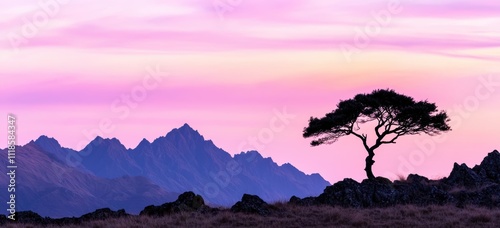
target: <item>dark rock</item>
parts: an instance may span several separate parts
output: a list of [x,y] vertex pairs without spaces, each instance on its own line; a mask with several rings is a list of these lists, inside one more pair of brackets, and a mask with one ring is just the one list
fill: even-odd
[[303,205],[308,206],[313,205],[317,205],[317,202],[316,197],[306,197],[301,200]]
[[480,165],[476,165],[473,169],[478,175],[495,183],[500,184],[500,153],[496,150],[487,155],[483,160]]
[[140,213],[140,215],[157,216],[163,216],[171,212],[167,206],[171,204],[167,204],[169,203],[158,206],[150,205],[145,207]]
[[6,223],[7,221],[7,216],[3,214],[0,214],[0,225],[2,225]]
[[100,209],[97,209],[96,211],[82,215],[80,218],[80,219],[85,221],[94,220],[104,220],[110,218],[116,218],[129,216],[125,211],[124,209],[121,209],[117,211],[114,211],[109,208],[104,208]]
[[241,200],[231,207],[231,211],[234,212],[240,212],[256,214],[263,215],[270,215],[273,208],[263,200],[259,197],[255,195],[244,194]]
[[289,201],[289,204],[303,206],[309,206],[316,205],[317,203],[317,198],[315,197],[307,197],[303,199],[300,198],[295,196],[292,196]]
[[196,212],[203,214],[207,214],[214,215],[218,214],[221,210],[221,208],[212,208],[208,206],[204,205],[205,206],[201,206],[199,209],[198,208]]
[[500,208],[500,184],[493,184],[483,188],[478,192],[481,197],[479,201],[479,205],[484,206],[490,207],[491,208],[495,207]]
[[496,207],[500,207],[500,184],[491,184],[478,190],[474,189],[462,189],[454,191],[451,193],[455,199],[457,207],[462,208],[468,205],[474,205],[490,207],[491,208]]
[[205,211],[209,208],[205,204],[203,198],[199,195],[194,194],[196,193],[190,192],[186,192],[181,194],[176,201],[168,203],[158,206],[151,205],[144,208],[144,210],[140,212],[140,215],[158,216],[162,216],[173,213],[184,212],[198,211],[203,210]]
[[47,224],[47,220],[38,214],[32,211],[19,211],[21,212],[17,212],[15,215],[16,222],[21,223],[27,223],[44,225]]
[[422,185],[410,183],[404,184],[399,183],[394,185],[397,193],[396,198],[396,204],[412,204],[421,206],[432,205],[432,204],[443,205],[447,203],[452,201],[452,197],[444,190],[439,188],[436,186],[421,184]]
[[433,204],[442,205],[449,203],[453,201],[453,197],[445,190],[441,187],[437,186],[432,186],[432,185],[428,187],[429,191],[424,191],[424,195],[420,198],[424,200],[417,200],[416,199],[415,204],[425,205],[429,205]]
[[408,204],[421,205],[421,206],[434,204],[441,205],[451,202],[453,199],[449,193],[441,186],[440,187],[439,182],[430,182],[427,178],[414,174],[410,174],[405,182],[395,181],[394,186],[397,193],[396,198],[396,204]]
[[429,179],[425,177],[421,176],[417,174],[409,174],[407,178],[406,179],[407,182],[412,183],[418,183],[422,184],[430,182],[429,181]]
[[387,179],[383,178],[378,178],[374,180],[367,179],[362,181],[361,186],[361,190],[363,195],[362,200],[364,207],[379,206],[383,207],[390,206],[395,204],[396,200],[397,193],[393,186],[391,181]]
[[392,181],[390,179],[383,177],[379,176],[375,178],[376,181],[381,184],[388,185],[392,185]]
[[445,183],[446,183],[452,186],[456,186],[473,187],[477,187],[481,186],[484,182],[484,179],[481,177],[471,169],[465,164],[457,165],[459,164],[455,163],[453,169],[448,178],[445,179]]
[[338,182],[331,186],[326,187],[324,191],[317,199],[318,203],[323,204],[332,205],[332,206],[336,205],[346,207],[356,207],[358,208],[363,206],[363,194],[361,190],[361,184],[349,178],[347,178],[342,181]]
[[[181,211],[194,210],[196,210],[200,208],[205,205],[204,200],[200,195],[197,195],[192,192],[186,192],[182,194],[181,194],[175,202],[173,202],[174,206],[174,208],[176,208]],[[184,209],[186,210],[181,210]]]
[[296,196],[292,196],[289,201],[290,204],[294,204],[299,205],[302,199]]
[[3,214],[0,214],[0,225],[5,225],[8,221],[7,216]]
[[[414,174],[410,174],[406,181],[396,181],[393,183],[387,179],[379,177],[373,180],[364,180],[361,184],[351,179],[346,179],[326,188],[323,194],[317,197],[314,202],[321,204],[325,204],[334,206],[353,207],[359,208],[364,207],[385,207],[400,204],[407,204],[426,205],[437,204],[442,205],[448,203],[453,202],[453,197],[440,185],[438,181],[431,181],[424,177]],[[303,201],[293,198],[291,203],[299,205],[303,205]]]

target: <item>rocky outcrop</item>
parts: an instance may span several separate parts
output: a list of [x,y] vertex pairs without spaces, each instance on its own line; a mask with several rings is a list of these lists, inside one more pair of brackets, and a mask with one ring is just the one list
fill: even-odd
[[453,200],[447,191],[443,187],[439,185],[437,181],[431,181],[425,177],[414,174],[410,174],[405,181],[395,181],[393,185],[397,193],[396,198],[396,204],[403,204],[426,205],[441,205],[449,203],[453,201]]
[[355,207],[363,207],[363,194],[361,190],[361,184],[349,178],[347,178],[342,181],[336,183],[332,186],[326,187],[323,193],[317,197],[317,202],[320,204],[326,204],[334,206]]
[[110,218],[116,218],[129,216],[125,211],[124,209],[121,209],[117,211],[113,211],[109,208],[105,208],[101,209],[97,209],[96,211],[89,213],[85,214],[79,218],[85,221],[92,220],[102,220]]
[[396,202],[397,191],[392,184],[392,182],[388,179],[380,177],[374,180],[363,180],[361,184],[361,188],[363,196],[363,206],[367,207],[376,206],[382,206],[382,207],[394,205]]
[[364,180],[361,184],[351,179],[346,179],[331,186],[326,188],[323,194],[320,195],[316,200],[318,204],[326,204],[334,206],[353,207],[360,208],[360,207],[383,206],[387,206],[394,205],[396,202],[397,192],[392,183],[392,182],[384,178],[378,177],[374,180]]
[[[500,186],[498,173],[500,168],[500,155],[499,151],[492,151],[480,164],[471,169],[464,164],[458,166],[456,162],[449,176],[440,180],[432,180],[416,174],[410,174],[405,180],[392,182],[385,178],[378,177],[373,180],[364,180],[360,183],[354,180],[347,178],[330,186],[326,187],[322,194],[317,197],[307,197],[302,199],[296,196],[290,197],[289,204],[302,206],[325,205],[360,208],[375,207],[384,207],[409,204],[422,206],[429,205],[440,205],[449,204],[461,207],[472,205],[494,208],[500,208]],[[47,217],[43,217],[32,211],[17,212],[16,221],[25,224],[35,224],[42,225],[55,224],[61,226],[76,224],[81,224],[87,221],[130,216],[123,210],[114,211],[108,208],[103,208],[77,218],[73,217],[69,218],[52,219]],[[217,213],[221,210],[206,206],[202,197],[192,192],[184,192],[175,201],[158,206],[148,206],[139,214],[151,216],[162,216],[180,212],[191,212],[204,213],[208,212]],[[251,213],[265,216],[279,214],[281,209],[267,203],[258,196],[254,195],[244,194],[240,201],[231,207],[230,211],[237,213]],[[0,215],[0,225],[13,223],[5,216]]]
[[69,217],[59,218],[55,219],[47,217],[43,217],[36,213],[31,211],[21,211],[16,213],[15,221],[12,221],[4,216],[0,218],[0,225],[3,225],[13,223],[31,224],[42,225],[47,225],[51,224],[61,226],[65,226],[82,224],[84,222],[98,220],[103,220],[111,218],[117,218],[131,216],[126,213],[124,209],[114,211],[108,208],[103,208],[90,213],[85,214],[80,217]]
[[157,216],[162,216],[174,213],[183,212],[187,212],[196,211],[200,210],[205,209],[206,206],[202,197],[192,192],[185,192],[179,196],[177,200],[173,202],[167,203],[157,206],[152,205],[145,207],[143,211],[140,212],[140,215]]
[[466,205],[474,205],[490,207],[500,207],[500,185],[499,181],[500,163],[500,153],[495,150],[486,156],[481,164],[471,169],[466,164],[460,164],[455,163],[449,177],[438,180],[429,180],[428,178],[414,174],[410,174],[405,181],[396,181],[392,182],[384,178],[377,177],[375,180],[364,180],[360,183],[350,179],[345,179],[330,186],[326,187],[323,193],[317,197],[312,199],[301,199],[297,197],[292,197],[289,202],[290,204],[303,205],[325,204],[334,206],[351,207],[359,208],[364,207],[383,207],[401,204],[426,205],[435,205],[454,204],[459,207],[463,207]]
[[465,164],[457,165],[459,164],[455,163],[452,171],[449,176],[449,177],[444,180],[445,183],[451,186],[463,186],[469,188],[482,186],[486,180],[480,176]]
[[47,224],[47,219],[32,211],[20,211],[22,212],[17,212],[15,216],[16,221],[20,223],[24,223],[41,224]]
[[240,212],[256,214],[263,215],[270,215],[275,208],[267,203],[259,197],[255,195],[244,194],[241,200],[231,207],[231,211],[234,212]]
[[301,206],[310,206],[319,204],[317,202],[317,201],[316,197],[307,197],[303,199],[300,198],[296,196],[292,196],[289,201],[290,204]]
[[495,183],[500,184],[500,153],[496,150],[487,155],[483,160],[480,165],[476,165],[473,169],[474,173],[475,172],[481,177]]

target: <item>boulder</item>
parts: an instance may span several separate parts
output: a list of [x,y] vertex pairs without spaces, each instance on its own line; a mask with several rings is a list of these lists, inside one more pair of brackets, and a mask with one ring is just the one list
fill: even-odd
[[492,182],[499,184],[500,184],[500,153],[496,150],[487,155],[483,160],[480,165],[476,165],[473,169],[477,174],[483,178],[487,179]]
[[10,219],[7,219],[7,216],[3,214],[0,214],[0,225],[4,226]]
[[495,183],[488,186],[482,188],[479,192],[480,197],[479,204],[479,205],[488,207],[493,208],[493,207],[500,208],[500,184]]
[[259,197],[255,195],[245,194],[244,194],[241,200],[231,207],[231,211],[234,212],[240,212],[256,214],[262,215],[267,216],[265,215],[270,215],[273,209],[272,207]]
[[484,179],[471,169],[465,164],[457,165],[459,164],[455,163],[453,169],[448,178],[445,179],[445,183],[451,186],[461,186],[470,188],[473,187],[478,187],[484,184]]
[[0,225],[5,225],[3,224],[7,223],[8,219],[7,221],[7,216],[3,214],[0,214]]
[[421,176],[417,174],[409,174],[407,178],[406,177],[406,181],[410,183],[414,183],[419,184],[417,183],[424,184],[429,183],[429,179],[423,176]]
[[288,203],[294,205],[305,206],[309,206],[316,205],[317,203],[317,198],[315,197],[307,197],[302,199],[296,196],[292,196],[289,201]]
[[425,205],[431,205],[433,204],[442,205],[453,201],[453,197],[440,185],[438,181],[431,181],[427,178],[416,174],[410,174],[406,179],[406,181],[395,181],[393,185],[397,193],[396,198],[396,204],[411,204],[424,206]]
[[394,205],[396,201],[397,192],[396,192],[391,181],[387,179],[378,177],[378,178],[373,180],[367,179],[362,181],[361,185],[361,189],[363,197],[362,198],[363,206],[366,207],[376,206],[377,207],[384,207]]
[[302,199],[294,195],[294,196],[291,197],[289,201],[290,204],[300,205],[301,203],[301,201]]
[[140,215],[157,216],[163,216],[169,214],[181,212],[189,212],[202,210],[206,211],[207,206],[206,206],[202,197],[192,192],[186,192],[178,196],[177,200],[173,202],[167,203],[157,206],[152,205],[145,207],[143,211],[140,212]]
[[[437,204],[442,205],[448,203],[453,202],[453,197],[440,185],[438,181],[431,181],[424,177],[414,174],[410,174],[406,181],[396,181],[393,183],[387,179],[379,177],[373,180],[366,179],[359,183],[351,179],[346,179],[326,188],[324,192],[316,198],[315,202],[319,204],[325,204],[334,206],[353,207],[357,208],[368,207],[383,207],[392,206],[398,204],[407,204],[426,205]],[[304,205],[303,199],[296,198],[292,198],[290,202],[299,205]]]
[[458,191],[453,192],[452,194],[455,199],[456,205],[457,207],[462,208],[468,205],[473,205],[484,206],[492,208],[496,207],[500,207],[500,185],[495,183],[496,184],[491,184],[487,186],[482,187],[479,189],[470,190],[468,189],[462,189]]
[[19,211],[21,212],[16,212],[15,218],[17,223],[28,223],[40,225],[44,225],[47,224],[47,220],[38,214],[32,211]]
[[82,215],[80,219],[85,221],[96,220],[104,220],[110,218],[116,218],[129,216],[130,215],[126,213],[124,209],[121,209],[117,211],[114,211],[109,208],[104,208],[100,209],[97,209],[96,211]]
[[178,199],[172,203],[172,208],[174,212],[189,211],[195,211],[199,209],[204,206],[205,206],[204,199],[199,195],[197,195],[192,192],[186,192],[180,195],[179,195]]
[[334,206],[335,205],[346,207],[356,207],[358,208],[363,206],[363,197],[364,199],[363,193],[361,189],[361,184],[350,178],[347,178],[342,181],[338,182],[331,186],[326,187],[323,193],[317,197],[317,202],[321,204],[325,204]]

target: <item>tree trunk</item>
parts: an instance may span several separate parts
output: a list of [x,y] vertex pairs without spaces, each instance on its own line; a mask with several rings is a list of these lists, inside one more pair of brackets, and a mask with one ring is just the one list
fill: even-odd
[[373,159],[374,155],[375,155],[373,151],[368,151],[368,155],[365,160],[366,161],[366,165],[365,169],[368,179],[375,179],[375,177],[372,171],[372,167],[375,162]]

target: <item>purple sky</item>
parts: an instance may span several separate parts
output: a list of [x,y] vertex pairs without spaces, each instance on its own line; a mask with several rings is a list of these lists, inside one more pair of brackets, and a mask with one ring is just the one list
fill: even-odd
[[[24,144],[43,134],[57,138],[64,147],[81,149],[96,135],[119,138],[126,147],[134,148],[144,137],[150,141],[187,122],[216,145],[233,154],[250,149],[257,149],[265,156],[270,156],[279,164],[289,162],[307,173],[318,172],[332,182],[348,177],[359,180],[365,177],[363,169],[365,152],[357,138],[347,137],[334,144],[312,148],[301,135],[310,116],[321,116],[333,110],[339,101],[380,88],[390,88],[420,100],[427,99],[450,113],[453,131],[445,134],[443,139],[423,135],[402,137],[396,145],[385,146],[376,151],[374,173],[392,178],[412,172],[436,178],[448,175],[454,161],[472,166],[494,149],[500,149],[498,138],[500,102],[500,25],[500,2],[483,0],[475,1],[369,1],[283,0],[263,1],[195,0],[93,1],[20,0],[0,3],[0,66],[3,85],[0,94],[1,113],[17,115],[19,144]],[[287,112],[291,118],[282,120],[277,113]],[[6,130],[6,121],[0,124]]]

